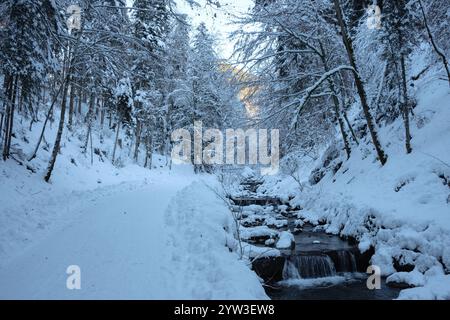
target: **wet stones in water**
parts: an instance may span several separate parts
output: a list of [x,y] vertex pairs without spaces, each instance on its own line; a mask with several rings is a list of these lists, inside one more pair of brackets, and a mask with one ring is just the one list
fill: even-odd
[[265,224],[268,227],[274,229],[280,229],[285,227],[288,225],[288,221],[286,219],[268,218],[270,219],[266,219]]
[[249,244],[250,243],[257,244],[265,244],[267,241],[272,239],[270,235],[262,235],[258,236],[253,236],[248,239]]
[[265,217],[253,215],[252,216],[248,216],[240,221],[242,226],[248,228],[252,227],[261,226],[263,225],[266,219]]
[[263,206],[272,204],[273,205],[277,205],[281,202],[278,198],[264,197],[257,197],[259,198],[253,197],[231,197],[231,199],[235,205],[242,206],[259,205]]
[[278,257],[266,257],[255,259],[252,263],[252,267],[256,274],[263,279],[265,283],[270,283],[277,282],[283,280],[283,270],[285,262],[285,258],[280,256]]

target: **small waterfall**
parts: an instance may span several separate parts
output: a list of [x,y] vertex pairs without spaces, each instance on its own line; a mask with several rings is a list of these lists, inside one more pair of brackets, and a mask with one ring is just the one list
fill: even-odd
[[333,262],[329,256],[325,255],[299,255],[297,256],[292,256],[287,259],[286,260],[283,271],[283,279],[314,278],[328,277],[336,275],[336,270]]
[[340,272],[356,272],[357,270],[356,258],[353,252],[348,250],[339,250],[341,251],[337,251],[337,258],[336,269]]
[[289,257],[287,258],[286,258],[282,274],[283,279],[300,279],[300,274],[299,274],[297,266],[295,262],[291,261],[292,258],[295,259],[295,257]]

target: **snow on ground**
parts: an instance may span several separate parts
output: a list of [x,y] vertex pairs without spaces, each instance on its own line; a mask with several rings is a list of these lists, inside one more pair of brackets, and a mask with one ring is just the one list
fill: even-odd
[[[359,245],[360,251],[366,251],[372,246],[376,250],[371,262],[381,267],[382,274],[410,284],[424,286],[403,291],[399,298],[441,298],[450,296],[450,285],[445,286],[450,278],[450,207],[450,95],[447,82],[437,81],[431,72],[415,85],[417,103],[411,125],[413,154],[406,155],[404,144],[404,130],[401,119],[388,126],[379,129],[380,139],[389,157],[387,164],[382,168],[374,156],[375,152],[369,150],[368,144],[363,141],[359,147],[354,146],[351,158],[343,163],[335,175],[329,170],[318,184],[311,186],[308,181],[311,164],[310,158],[299,170],[303,189],[290,175],[283,177],[268,177],[259,191],[266,194],[281,194],[284,199],[295,198],[290,201],[291,205],[303,207],[298,216],[313,223],[325,223],[323,227],[327,232],[355,237],[360,241]],[[395,263],[414,269],[412,272],[396,273]],[[431,275],[424,276],[430,270],[442,270]],[[321,163],[320,158],[315,167]]]
[[450,277],[441,275],[440,276],[430,277],[423,287],[419,287],[407,289],[401,291],[398,299],[405,300],[414,300],[418,299],[431,300],[449,300],[450,298],[449,287],[450,289]]
[[234,236],[235,232],[235,225],[226,203],[220,198],[205,184],[201,182],[196,182],[178,193],[169,207],[166,218],[166,223],[170,230],[168,249],[171,253],[171,259],[167,267],[169,272],[173,278],[173,284],[171,298],[183,299],[268,299],[255,273],[250,270],[244,259],[239,260],[239,248]]
[[[12,235],[8,249],[14,248],[17,254],[12,255],[8,250],[4,252],[0,272],[0,299],[7,299],[244,299],[267,299],[258,278],[249,268],[245,259],[239,259],[232,216],[227,207],[205,183],[214,184],[215,178],[195,175],[191,171],[175,168],[173,172],[163,171],[142,171],[142,180],[126,182],[120,184],[53,198],[51,205],[42,203],[43,210],[48,210],[47,219],[52,219],[54,214],[60,214],[59,225],[54,224],[46,226],[46,231],[33,239],[33,232],[40,232],[38,226],[26,225],[28,243],[21,243],[20,224],[14,224],[12,219],[2,211],[2,219],[9,224],[8,231],[2,231],[2,240]],[[81,290],[67,290],[66,285],[66,268],[71,265],[78,265],[81,269]],[[25,211],[38,207],[38,202],[27,202],[22,207]]]
[[[249,268],[247,259],[240,260],[230,224],[231,213],[225,205],[216,199],[215,193],[204,185],[203,180],[214,185],[216,180],[211,176],[194,174],[191,166],[175,166],[170,171],[165,165],[165,159],[154,154],[152,171],[134,164],[125,148],[118,148],[119,166],[113,166],[110,161],[113,137],[111,130],[104,130],[101,139],[98,131],[94,135],[93,165],[90,153],[79,153],[85,136],[82,131],[65,131],[63,144],[49,185],[43,179],[51,148],[45,143],[32,163],[25,160],[31,154],[41,128],[41,122],[30,131],[18,129],[14,143],[15,159],[0,163],[0,299],[167,299],[222,298],[267,299],[258,278]],[[81,270],[81,290],[68,290],[66,269],[72,265],[78,265]],[[56,130],[55,126],[46,130],[46,139],[52,141]],[[252,248],[243,248],[243,252],[249,254]],[[227,243],[236,250],[230,253]],[[170,217],[175,218],[176,223],[169,223]],[[227,232],[222,227],[229,227]]]
[[[127,299],[164,298],[170,295],[170,287],[161,270],[165,264],[164,254],[166,250],[164,223],[164,212],[172,197],[189,181],[185,174],[163,174],[164,183],[154,181],[128,182],[114,186],[53,199],[53,206],[44,205],[49,211],[49,219],[59,210],[61,215],[60,226],[49,226],[46,234],[41,237],[2,266],[0,270],[0,298],[7,299],[15,298],[22,299]],[[67,290],[66,285],[66,268],[71,265],[78,265],[81,269],[81,290]],[[29,236],[33,237],[31,225],[28,229]],[[12,231],[14,226],[10,220],[9,227]],[[20,228],[15,232],[20,233]]]

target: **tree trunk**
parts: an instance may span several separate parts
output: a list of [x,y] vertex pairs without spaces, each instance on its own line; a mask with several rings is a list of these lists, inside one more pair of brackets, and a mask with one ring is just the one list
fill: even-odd
[[352,126],[345,111],[343,111],[343,116],[346,122],[347,126],[349,129],[353,138],[355,141],[357,145],[359,145],[359,141],[358,138],[357,138]]
[[68,89],[68,82],[70,81],[65,81],[63,92],[61,107],[61,114],[57,134],[50,161],[48,167],[46,175],[44,179],[47,182],[49,182],[53,170],[55,165],[57,156],[60,150],[61,139],[62,137],[64,126],[65,117],[66,109],[66,104]]
[[140,121],[138,120],[137,119],[136,130],[136,140],[134,153],[133,158],[135,162],[138,162],[139,150],[140,145],[141,141],[141,127],[142,125]]
[[401,62],[402,84],[402,89],[403,97],[402,110],[404,122],[405,132],[405,145],[407,154],[410,154],[412,152],[411,141],[410,127],[409,114],[409,107],[407,91],[407,82],[406,75],[405,58],[403,54],[401,56]]
[[77,108],[78,110],[78,115],[81,115],[82,111],[82,96],[83,94],[81,86],[78,91],[78,102],[77,100],[78,104]]
[[84,150],[83,153],[86,153],[91,133],[93,120],[94,116],[95,92],[91,92],[89,107],[88,113],[87,113],[85,121],[87,125],[88,129],[84,146]]
[[148,167],[151,171],[152,167],[152,147],[153,149],[152,143],[153,145],[152,137],[149,135],[147,135],[146,140],[146,157],[144,167],[146,168]]
[[63,81],[60,86],[58,90],[58,91],[54,97],[51,105],[49,109],[41,131],[41,133],[33,153],[32,154],[28,159],[28,161],[32,161],[36,156],[41,142],[44,136],[46,126],[51,116],[52,112],[53,109],[58,97],[62,90],[65,85],[65,79],[63,79]]
[[74,109],[75,89],[73,85],[74,84],[71,84],[70,89],[69,109],[68,122],[68,126],[69,130],[72,130],[73,118]]
[[[349,159],[351,155],[351,150],[347,135],[341,115],[340,110],[340,106],[333,80],[334,79],[328,78],[327,81],[332,94],[332,98],[334,106],[334,110],[336,118],[337,118],[340,130],[343,140],[347,156],[347,159]],[[325,73],[330,71],[328,67],[327,61],[325,55],[325,51],[321,42],[320,43],[321,54],[320,56],[323,66]]]
[[347,30],[339,0],[334,0],[334,4],[337,18],[341,31],[343,42],[347,52],[349,61],[354,70],[353,74],[359,97],[360,97],[361,103],[370,134],[380,162],[383,166],[387,161],[387,156],[382,148],[378,138],[377,132],[374,126],[373,119],[369,107],[367,100],[367,95],[361,78],[360,77],[356,64],[356,60],[354,55],[352,39],[350,37]]
[[103,99],[102,102],[100,114],[100,126],[102,130],[104,126],[105,112],[105,103]]
[[120,129],[121,123],[121,118],[120,118],[117,123],[116,134],[114,146],[113,150],[112,161],[113,165],[115,162],[115,158],[116,152],[119,136]]
[[3,158],[6,162],[10,155],[10,150],[12,137],[14,117],[15,101],[16,94],[15,91],[17,87],[17,78],[19,77],[14,78],[11,74],[9,77],[7,95],[6,93],[7,99],[7,103],[5,123],[5,132],[3,152]]

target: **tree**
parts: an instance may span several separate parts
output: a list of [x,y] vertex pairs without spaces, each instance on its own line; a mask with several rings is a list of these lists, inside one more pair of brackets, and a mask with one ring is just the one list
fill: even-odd
[[[450,87],[450,76],[449,61],[444,52],[439,46],[435,37],[431,29],[431,26],[428,20],[426,11],[421,0],[417,0],[419,5],[422,16],[423,22],[427,32],[427,34],[435,52],[440,58],[447,75],[448,81]],[[445,6],[437,10],[440,15],[443,12],[445,12]],[[446,19],[444,18],[441,23],[445,23]],[[444,3],[439,1],[438,6]]]
[[349,62],[353,69],[354,80],[355,82],[362,107],[369,131],[380,162],[383,166],[387,161],[387,157],[379,141],[377,132],[375,128],[373,119],[370,110],[367,99],[367,95],[361,78],[356,64],[356,59],[354,54],[353,41],[348,32],[345,20],[339,0],[333,0],[337,20],[340,27],[341,36],[347,53]]
[[62,31],[60,15],[53,1],[47,0],[7,0],[0,8],[0,16],[5,17],[8,22],[4,28],[0,28],[0,59],[2,63],[0,68],[4,76],[3,95],[5,99],[5,114],[3,118],[5,130],[3,148],[3,160],[9,159],[10,154],[16,102],[16,97],[21,86],[29,94],[35,94],[48,73],[54,72],[58,66],[56,58],[60,45],[58,41],[58,37]]
[[112,157],[112,163],[114,164],[116,161],[116,151],[119,139],[120,129],[124,122],[129,124],[132,120],[133,108],[133,97],[131,83],[129,77],[123,77],[119,82],[114,93],[115,101],[116,99],[117,114],[116,133],[115,140]]
[[[391,70],[386,75],[385,80],[391,88],[396,88],[398,92],[397,96],[402,97],[399,103],[402,116],[404,121],[405,135],[405,147],[408,154],[412,152],[411,141],[410,126],[409,122],[410,104],[408,96],[406,67],[407,59],[412,50],[414,42],[413,33],[414,26],[412,17],[408,12],[406,5],[406,0],[394,0],[384,3],[383,8],[384,13],[383,18],[382,29],[380,35],[381,41],[384,45],[384,49],[383,56],[387,64],[387,70]],[[396,101],[392,101],[393,105]]]

